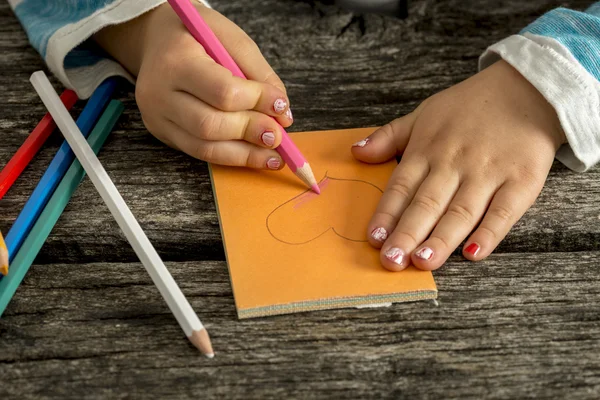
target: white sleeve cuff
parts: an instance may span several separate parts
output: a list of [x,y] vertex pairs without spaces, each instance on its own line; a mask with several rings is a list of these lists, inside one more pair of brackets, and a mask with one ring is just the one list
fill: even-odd
[[520,72],[546,99],[555,109],[569,144],[562,145],[555,157],[573,171],[583,172],[600,161],[600,84],[572,55],[567,48],[552,38],[526,33],[522,35],[513,35],[488,48],[479,60],[479,68],[483,69],[502,58]]
[[[65,86],[76,91],[78,97],[85,99],[89,98],[95,89],[107,78],[113,76],[121,76],[133,83],[134,79],[120,64],[111,59],[103,58],[93,64],[71,68],[65,68],[65,57],[78,46],[104,27],[129,21],[155,8],[167,0],[116,0],[103,8],[98,10],[88,17],[73,23],[64,26],[54,33],[48,41],[46,56],[46,62],[50,69],[60,80]],[[197,0],[209,8],[210,6],[206,0]]]

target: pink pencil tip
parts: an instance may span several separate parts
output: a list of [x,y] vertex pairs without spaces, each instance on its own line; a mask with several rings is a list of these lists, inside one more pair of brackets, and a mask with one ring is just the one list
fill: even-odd
[[318,185],[316,184],[315,184],[311,186],[312,189],[315,193],[320,194],[321,192],[321,191]]

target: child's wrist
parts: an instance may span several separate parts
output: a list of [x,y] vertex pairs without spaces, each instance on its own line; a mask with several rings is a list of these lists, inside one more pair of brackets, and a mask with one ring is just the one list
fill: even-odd
[[553,142],[557,150],[562,145],[568,142],[565,134],[555,109],[539,91],[536,87],[531,84],[520,72],[504,60],[500,60],[490,67],[495,69],[499,79],[506,82],[508,88],[511,88],[510,93],[511,99],[521,106],[521,112],[528,113],[531,120],[544,120],[544,124],[537,124]]
[[134,76],[138,75],[144,55],[148,23],[156,9],[155,9],[124,23],[108,26],[99,31],[93,36],[93,40]]

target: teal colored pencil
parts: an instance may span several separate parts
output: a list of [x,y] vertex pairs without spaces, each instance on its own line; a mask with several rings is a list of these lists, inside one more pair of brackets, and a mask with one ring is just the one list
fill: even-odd
[[[74,192],[85,176],[85,171],[77,158],[70,167],[19,250],[11,264],[8,275],[0,279],[0,316],[1,316],[36,257],[65,208]],[[123,110],[123,104],[116,100],[112,100],[98,121],[87,141],[96,155],[100,150]]]

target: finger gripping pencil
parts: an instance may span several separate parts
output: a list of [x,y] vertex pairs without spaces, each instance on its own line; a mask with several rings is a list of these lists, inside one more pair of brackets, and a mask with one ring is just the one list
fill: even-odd
[[[233,75],[245,79],[247,79],[239,67],[189,0],[168,0],[169,3],[193,37],[202,45],[209,56],[217,63],[231,71]],[[279,147],[276,149],[293,173],[315,192],[319,194],[320,190],[310,166],[308,162],[297,147],[293,142],[284,128],[280,126],[282,133],[282,141]]]

